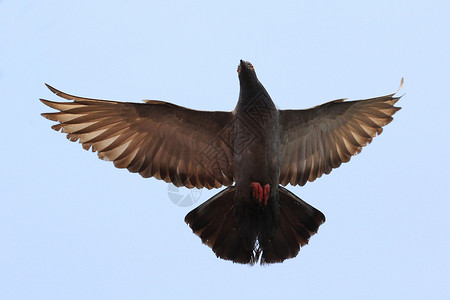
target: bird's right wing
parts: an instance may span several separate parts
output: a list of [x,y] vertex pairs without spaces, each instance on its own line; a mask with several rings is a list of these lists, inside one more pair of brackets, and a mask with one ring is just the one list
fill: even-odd
[[382,127],[391,122],[393,114],[401,108],[393,106],[401,97],[395,97],[393,93],[385,96],[363,100],[353,101],[336,100],[305,110],[280,110],[280,119],[282,164],[279,181],[281,185],[303,185],[308,181],[312,182],[323,174],[329,174],[333,168],[339,167],[343,163],[349,161],[352,156],[360,152],[363,147],[372,141],[373,137],[382,132]]
[[231,137],[234,129],[233,116],[231,112],[213,112],[192,110],[166,102],[149,100],[144,103],[131,103],[83,98],[67,94],[48,86],[51,91],[60,97],[73,101],[69,102],[54,102],[41,99],[44,104],[61,112],[41,114],[47,118],[58,123],[51,128],[68,134],[67,138],[72,141],[80,141],[84,149],[96,151],[101,159],[112,161],[117,168],[126,168],[131,172],[136,172],[145,177],[153,177],[172,183],[177,186],[194,187],[200,188],[205,187],[209,189],[232,185],[234,181],[233,154],[234,143]]

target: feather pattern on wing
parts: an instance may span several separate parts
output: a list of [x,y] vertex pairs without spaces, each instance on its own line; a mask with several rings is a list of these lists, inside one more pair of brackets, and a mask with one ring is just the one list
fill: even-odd
[[233,130],[233,117],[231,112],[212,112],[193,110],[162,101],[145,100],[143,104],[84,98],[67,94],[47,85],[54,94],[73,102],[54,102],[41,99],[43,103],[59,112],[41,114],[46,118],[59,123],[51,127],[66,134],[70,141],[79,141],[86,150],[90,149],[98,153],[99,158],[113,162],[117,168],[126,168],[131,172],[138,173],[144,177],[153,177],[172,183],[177,186],[194,187],[200,188],[205,187],[209,189],[232,185],[234,181],[233,166],[233,141],[226,139],[231,135],[225,130]]
[[347,99],[334,100],[312,108],[303,110],[280,110],[280,132],[282,159],[282,164],[279,181],[281,185],[304,185],[307,181],[311,182],[325,174],[329,174],[331,170],[338,167],[343,163],[348,162],[352,156],[360,152],[363,147],[371,142],[373,137],[382,133],[382,127],[388,124],[393,120],[392,115],[401,108],[393,106],[400,98],[390,94],[382,97],[353,101],[343,101]]

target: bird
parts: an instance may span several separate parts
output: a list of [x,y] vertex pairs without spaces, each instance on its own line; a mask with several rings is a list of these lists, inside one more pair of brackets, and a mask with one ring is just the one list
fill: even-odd
[[207,111],[195,110],[158,100],[144,100],[140,103],[93,99],[75,96],[62,92],[46,84],[55,95],[70,101],[58,102],[40,99],[43,103],[58,112],[42,113],[42,117],[58,122],[51,128],[66,134],[71,142],[79,141],[84,149],[95,151],[100,159],[112,161],[117,168],[124,168],[145,178],[152,177],[173,184],[178,187],[211,189],[225,187],[221,191],[188,213],[184,219],[192,230],[219,258],[241,264],[266,264],[279,263],[296,256],[325,221],[324,214],[287,189],[286,184],[303,186],[330,172],[359,152],[393,120],[393,116],[400,108],[393,105],[401,98],[394,95],[398,92],[379,97],[360,100],[337,99],[308,109],[281,110],[277,108],[256,74],[254,65],[241,59],[237,69],[240,87],[237,105],[233,111]]

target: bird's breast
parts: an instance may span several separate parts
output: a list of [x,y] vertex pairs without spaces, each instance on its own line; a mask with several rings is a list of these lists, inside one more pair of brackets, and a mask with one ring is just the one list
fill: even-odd
[[234,164],[237,184],[241,181],[247,183],[253,181],[265,183],[277,184],[281,162],[280,147],[280,138],[278,118],[278,111],[274,110],[268,110],[263,107],[257,107],[237,114],[236,125],[236,131],[234,147]]

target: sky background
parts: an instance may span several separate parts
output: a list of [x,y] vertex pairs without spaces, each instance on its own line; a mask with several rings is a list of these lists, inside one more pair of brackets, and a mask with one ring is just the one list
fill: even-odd
[[[155,1],[37,1],[3,0],[0,4],[0,124],[2,129],[0,147],[0,299],[217,299],[238,298],[365,299],[444,299],[450,296],[450,204],[449,193],[450,141],[450,9],[448,1],[279,1],[272,4],[259,1]],[[63,91],[80,96],[138,102],[142,99],[159,99],[201,110],[233,110],[239,91],[236,69],[240,58],[252,62],[260,79],[280,109],[305,108],[338,98],[363,99],[395,92],[403,76],[406,81],[400,94],[406,93],[398,104],[403,107],[379,137],[348,163],[312,183],[289,189],[326,214],[327,220],[295,258],[278,265],[249,267],[217,259],[183,221],[186,213],[218,191],[203,190],[196,205],[181,207],[170,201],[168,184],[117,169],[49,128],[54,123],[41,117],[39,113],[52,111],[37,99],[58,100],[45,86],[46,82]],[[180,189],[179,196],[188,195],[190,190]]]

